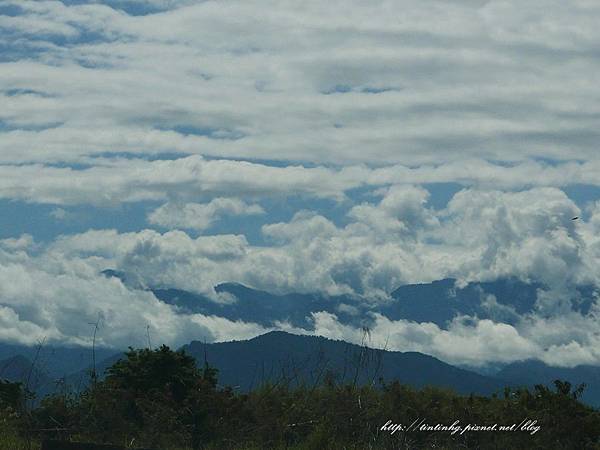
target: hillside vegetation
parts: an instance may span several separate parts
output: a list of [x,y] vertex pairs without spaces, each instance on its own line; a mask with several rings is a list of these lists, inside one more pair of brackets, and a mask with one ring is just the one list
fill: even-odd
[[[584,387],[574,389],[569,383],[557,381],[552,389],[540,385],[532,389],[508,389],[490,397],[456,394],[449,390],[427,387],[416,389],[394,382],[376,382],[370,385],[361,385],[346,381],[338,382],[335,373],[326,372],[314,383],[267,382],[247,392],[219,385],[217,371],[208,365],[198,367],[195,359],[183,350],[174,351],[165,346],[156,349],[130,349],[123,358],[111,366],[102,380],[93,375],[87,389],[75,394],[66,391],[46,397],[34,407],[23,387],[17,383],[1,382],[0,387],[0,449],[34,448],[42,439],[49,438],[121,445],[127,448],[145,447],[164,449],[415,449],[427,448],[597,449],[600,436],[600,412],[577,401]],[[430,425],[459,423],[482,426],[519,424],[526,419],[537,421],[538,431],[473,431],[462,433],[426,431],[399,431],[392,433],[381,428],[389,421],[406,426],[419,419]]]

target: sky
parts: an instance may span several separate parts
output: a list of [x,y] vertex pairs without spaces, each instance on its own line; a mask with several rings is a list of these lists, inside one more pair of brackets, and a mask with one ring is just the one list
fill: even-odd
[[[73,0],[53,1],[1,0],[0,5],[0,341],[33,344],[42,338],[65,345],[90,345],[90,323],[102,318],[101,345],[120,347],[143,345],[149,325],[156,340],[177,346],[201,337],[210,341],[248,338],[267,331],[257,324],[177,312],[145,290],[133,289],[100,273],[107,268],[128,272],[145,287],[175,287],[227,302],[212,289],[220,282],[236,282],[275,293],[296,292],[351,295],[370,301],[385,301],[397,286],[454,277],[459,284],[510,277],[543,283],[536,312],[515,325],[479,320],[452,324],[446,329],[379,318],[373,336],[397,350],[417,349],[451,362],[462,362],[459,349],[473,347],[471,365],[536,357],[557,365],[600,364],[600,328],[595,307],[585,316],[564,306],[576,285],[600,286],[600,97],[600,3],[590,0],[485,1],[481,0],[321,1]],[[314,311],[315,333],[357,341],[360,332],[330,315]]]

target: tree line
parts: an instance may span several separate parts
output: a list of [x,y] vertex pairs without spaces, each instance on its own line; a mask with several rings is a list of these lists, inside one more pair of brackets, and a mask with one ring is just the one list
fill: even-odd
[[[242,449],[455,449],[600,449],[600,412],[578,401],[584,388],[557,380],[552,388],[540,385],[533,388],[507,389],[490,397],[460,395],[445,389],[430,387],[415,389],[397,382],[376,382],[366,385],[344,382],[333,372],[326,373],[319,384],[294,384],[269,381],[248,392],[218,385],[218,371],[206,363],[199,367],[195,359],[184,352],[164,346],[156,349],[130,349],[123,358],[110,367],[101,379],[92,374],[89,385],[80,392],[71,392],[66,388],[35,403],[30,402],[32,394],[19,383],[0,381],[0,450],[36,449],[42,439],[51,439],[113,444],[128,448],[151,448],[167,450]],[[458,422],[457,426],[492,427],[496,424],[496,430],[474,428],[463,433],[447,428]]]

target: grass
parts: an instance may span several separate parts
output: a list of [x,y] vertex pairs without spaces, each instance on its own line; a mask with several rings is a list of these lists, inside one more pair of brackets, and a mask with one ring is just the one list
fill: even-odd
[[0,431],[0,450],[40,450],[40,444],[35,442],[30,443],[26,440],[18,436],[13,433],[5,433],[2,431]]

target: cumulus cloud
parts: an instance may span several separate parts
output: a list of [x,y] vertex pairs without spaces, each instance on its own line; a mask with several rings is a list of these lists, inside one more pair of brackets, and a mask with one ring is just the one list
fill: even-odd
[[42,339],[56,343],[82,345],[90,345],[90,323],[99,320],[101,325],[97,344],[124,348],[130,345],[144,346],[144,331],[149,325],[156,340],[172,345],[180,345],[194,339],[218,340],[228,336],[253,337],[266,331],[258,325],[234,322],[221,318],[209,317],[198,314],[190,315],[180,314],[170,306],[158,301],[150,291],[129,289],[117,279],[104,277],[98,270],[105,264],[99,256],[73,256],[66,252],[48,251],[36,255],[25,251],[14,254],[0,249],[0,321],[3,325],[0,339],[31,345]]
[[365,203],[355,206],[349,211],[348,215],[359,226],[367,226],[384,241],[389,241],[390,236],[399,235],[413,235],[420,230],[434,227],[439,224],[434,212],[425,207],[430,193],[425,189],[412,186],[394,186],[386,191],[380,203],[376,205]]
[[[473,367],[481,367],[488,364],[507,363],[536,358],[552,366],[571,367],[582,364],[600,364],[600,353],[598,349],[598,337],[599,328],[596,314],[585,316],[575,313],[571,313],[566,316],[556,316],[550,319],[544,319],[537,315],[530,315],[515,325],[467,317],[456,317],[445,330],[432,323],[419,323],[403,320],[393,321],[379,314],[374,314],[374,319],[367,336],[366,344],[372,347],[396,351],[415,351],[431,355],[449,363]],[[315,327],[314,333],[325,337],[344,340],[358,344],[365,343],[365,329],[342,323],[335,314],[324,312],[317,312],[312,315]],[[287,327],[289,331],[297,332],[302,331]]]
[[205,204],[187,203],[182,205],[170,203],[166,203],[149,214],[148,221],[153,224],[168,228],[182,228],[199,230],[200,231],[208,228],[221,218],[225,216],[238,216],[257,215],[265,213],[264,209],[258,204],[248,204],[241,200],[229,198],[217,198]]
[[20,251],[34,248],[35,242],[33,236],[28,234],[24,234],[17,238],[0,239],[0,248],[10,251]]
[[[546,284],[538,296],[535,317],[511,318],[511,325],[473,318],[453,322],[447,329],[374,317],[376,336],[388,338],[399,348],[423,350],[455,363],[478,365],[495,357],[500,361],[534,356],[558,364],[596,361],[594,311],[586,316],[570,311],[568,299],[574,285],[599,284],[600,204],[594,202],[582,210],[561,189],[574,184],[600,185],[597,145],[598,89],[596,79],[599,6],[593,2],[530,1],[448,2],[436,1],[304,2],[300,8],[291,3],[246,1],[202,2],[187,0],[115,0],[80,2],[5,0],[0,17],[0,103],[0,200],[52,205],[47,219],[66,220],[72,205],[110,206],[153,202],[148,223],[168,230],[91,230],[43,243],[28,235],[0,240],[0,339],[30,343],[42,335],[61,342],[85,343],[89,335],[88,321],[104,318],[104,344],[134,345],[149,325],[164,342],[175,343],[203,335],[210,339],[250,336],[264,329],[215,317],[182,315],[156,300],[147,290],[133,290],[99,274],[108,267],[127,272],[138,287],[175,287],[205,294],[220,302],[213,285],[232,280],[269,291],[347,294],[382,301],[400,284],[454,277],[463,282],[513,276]],[[226,217],[263,214],[265,245],[250,245],[244,235],[191,236],[177,228],[205,231]],[[309,201],[290,218],[273,220],[259,205],[297,195]],[[444,207],[432,208],[425,183],[456,183],[464,188]],[[315,316],[316,331],[355,340],[358,331],[321,312]],[[339,221],[310,210],[310,201],[327,198],[344,204],[347,214]],[[356,191],[369,193],[353,202]]]
[[[59,242],[39,252],[30,236],[0,241],[0,340],[32,345],[43,339],[53,343],[87,346],[91,344],[90,323],[100,322],[97,345],[125,348],[130,345],[145,346],[145,330],[149,325],[154,341],[177,346],[195,339],[212,341],[250,338],[269,330],[259,325],[198,314],[183,314],[156,299],[149,290],[128,288],[119,279],[102,276],[101,271],[115,261],[111,258],[115,243],[126,243],[128,236],[119,236],[113,232],[92,232],[68,242]],[[240,246],[234,238],[225,239],[199,238],[196,249],[187,253],[189,258],[197,257],[219,261],[238,255]],[[131,252],[123,254],[123,258],[132,268],[146,258],[150,259],[149,266],[159,266],[157,253],[150,236],[141,236],[135,243],[131,243]],[[165,236],[161,258],[172,259],[176,253],[167,254],[169,246],[185,260],[182,249],[192,241],[181,232]],[[155,284],[165,280],[175,284],[180,279],[157,276],[154,281],[146,277],[151,276],[147,269],[142,268],[133,275],[142,273],[149,284]],[[178,276],[191,276],[189,271]]]
[[463,190],[454,196],[443,213],[446,225],[434,234],[445,243],[458,247],[471,248],[476,258],[462,262],[456,273],[462,272],[468,280],[470,271],[491,279],[515,275],[524,279],[531,278],[549,285],[563,284],[567,281],[584,281],[590,274],[585,269],[585,243],[578,231],[578,224],[571,220],[573,216],[579,215],[580,211],[576,204],[560,190],[551,188],[540,188],[527,191],[512,193],[496,191],[485,191]]
[[[326,292],[332,294],[349,293],[383,298],[399,285],[411,282],[425,282],[452,276],[462,281],[487,280],[512,276],[541,282],[557,290],[584,283],[598,283],[598,276],[593,266],[598,261],[597,238],[589,231],[590,223],[570,220],[580,210],[562,191],[549,187],[513,193],[467,189],[456,194],[445,209],[435,211],[427,205],[427,191],[413,186],[396,186],[378,193],[382,196],[371,203],[362,203],[349,210],[346,225],[337,225],[316,212],[300,211],[290,221],[263,225],[262,230],[268,246],[250,246],[243,235],[202,236],[196,239],[181,231],[171,231],[163,234],[150,230],[122,234],[106,230],[62,237],[51,245],[52,251],[101,255],[125,271],[138,273],[145,286],[154,284],[177,286],[198,292],[210,293],[215,284],[226,281],[235,281],[270,291]],[[173,220],[184,220],[175,214]]]
[[[435,324],[395,321],[378,314],[371,315],[372,345],[429,353],[451,363],[475,366],[537,357],[556,366],[600,362],[596,339],[599,335],[596,304],[586,314],[572,310],[570,301],[574,286],[600,285],[596,269],[600,255],[597,233],[597,205],[590,205],[588,220],[571,221],[581,211],[560,189],[540,188],[517,192],[466,189],[457,193],[443,210],[430,209],[425,189],[408,185],[398,185],[375,192],[371,202],[364,202],[349,210],[346,224],[338,225],[312,211],[299,211],[290,221],[264,225],[262,230],[268,245],[250,245],[242,234],[192,237],[180,229],[162,233],[152,230],[124,233],[111,230],[95,230],[61,237],[48,244],[35,243],[30,236],[0,241],[0,264],[2,319],[16,324],[6,330],[6,339],[28,342],[41,334],[59,342],[88,343],[88,322],[103,317],[105,344],[124,345],[143,340],[146,323],[150,325],[157,340],[180,343],[200,336],[210,340],[249,336],[265,331],[264,327],[250,323],[232,322],[222,318],[182,314],[157,300],[145,287],[174,287],[207,295],[217,302],[224,301],[212,288],[221,282],[238,282],[269,291],[349,294],[367,302],[388,301],[388,294],[401,284],[430,281],[451,276],[463,283],[513,276],[542,283],[534,310],[521,317],[505,310],[493,320],[460,316],[443,328]],[[314,329],[305,331],[358,342],[360,331],[329,313],[314,311]],[[119,280],[105,278],[100,272],[108,267],[125,272],[132,285],[124,286]],[[491,308],[498,307],[489,297],[485,303]],[[341,310],[357,313],[343,305]]]

